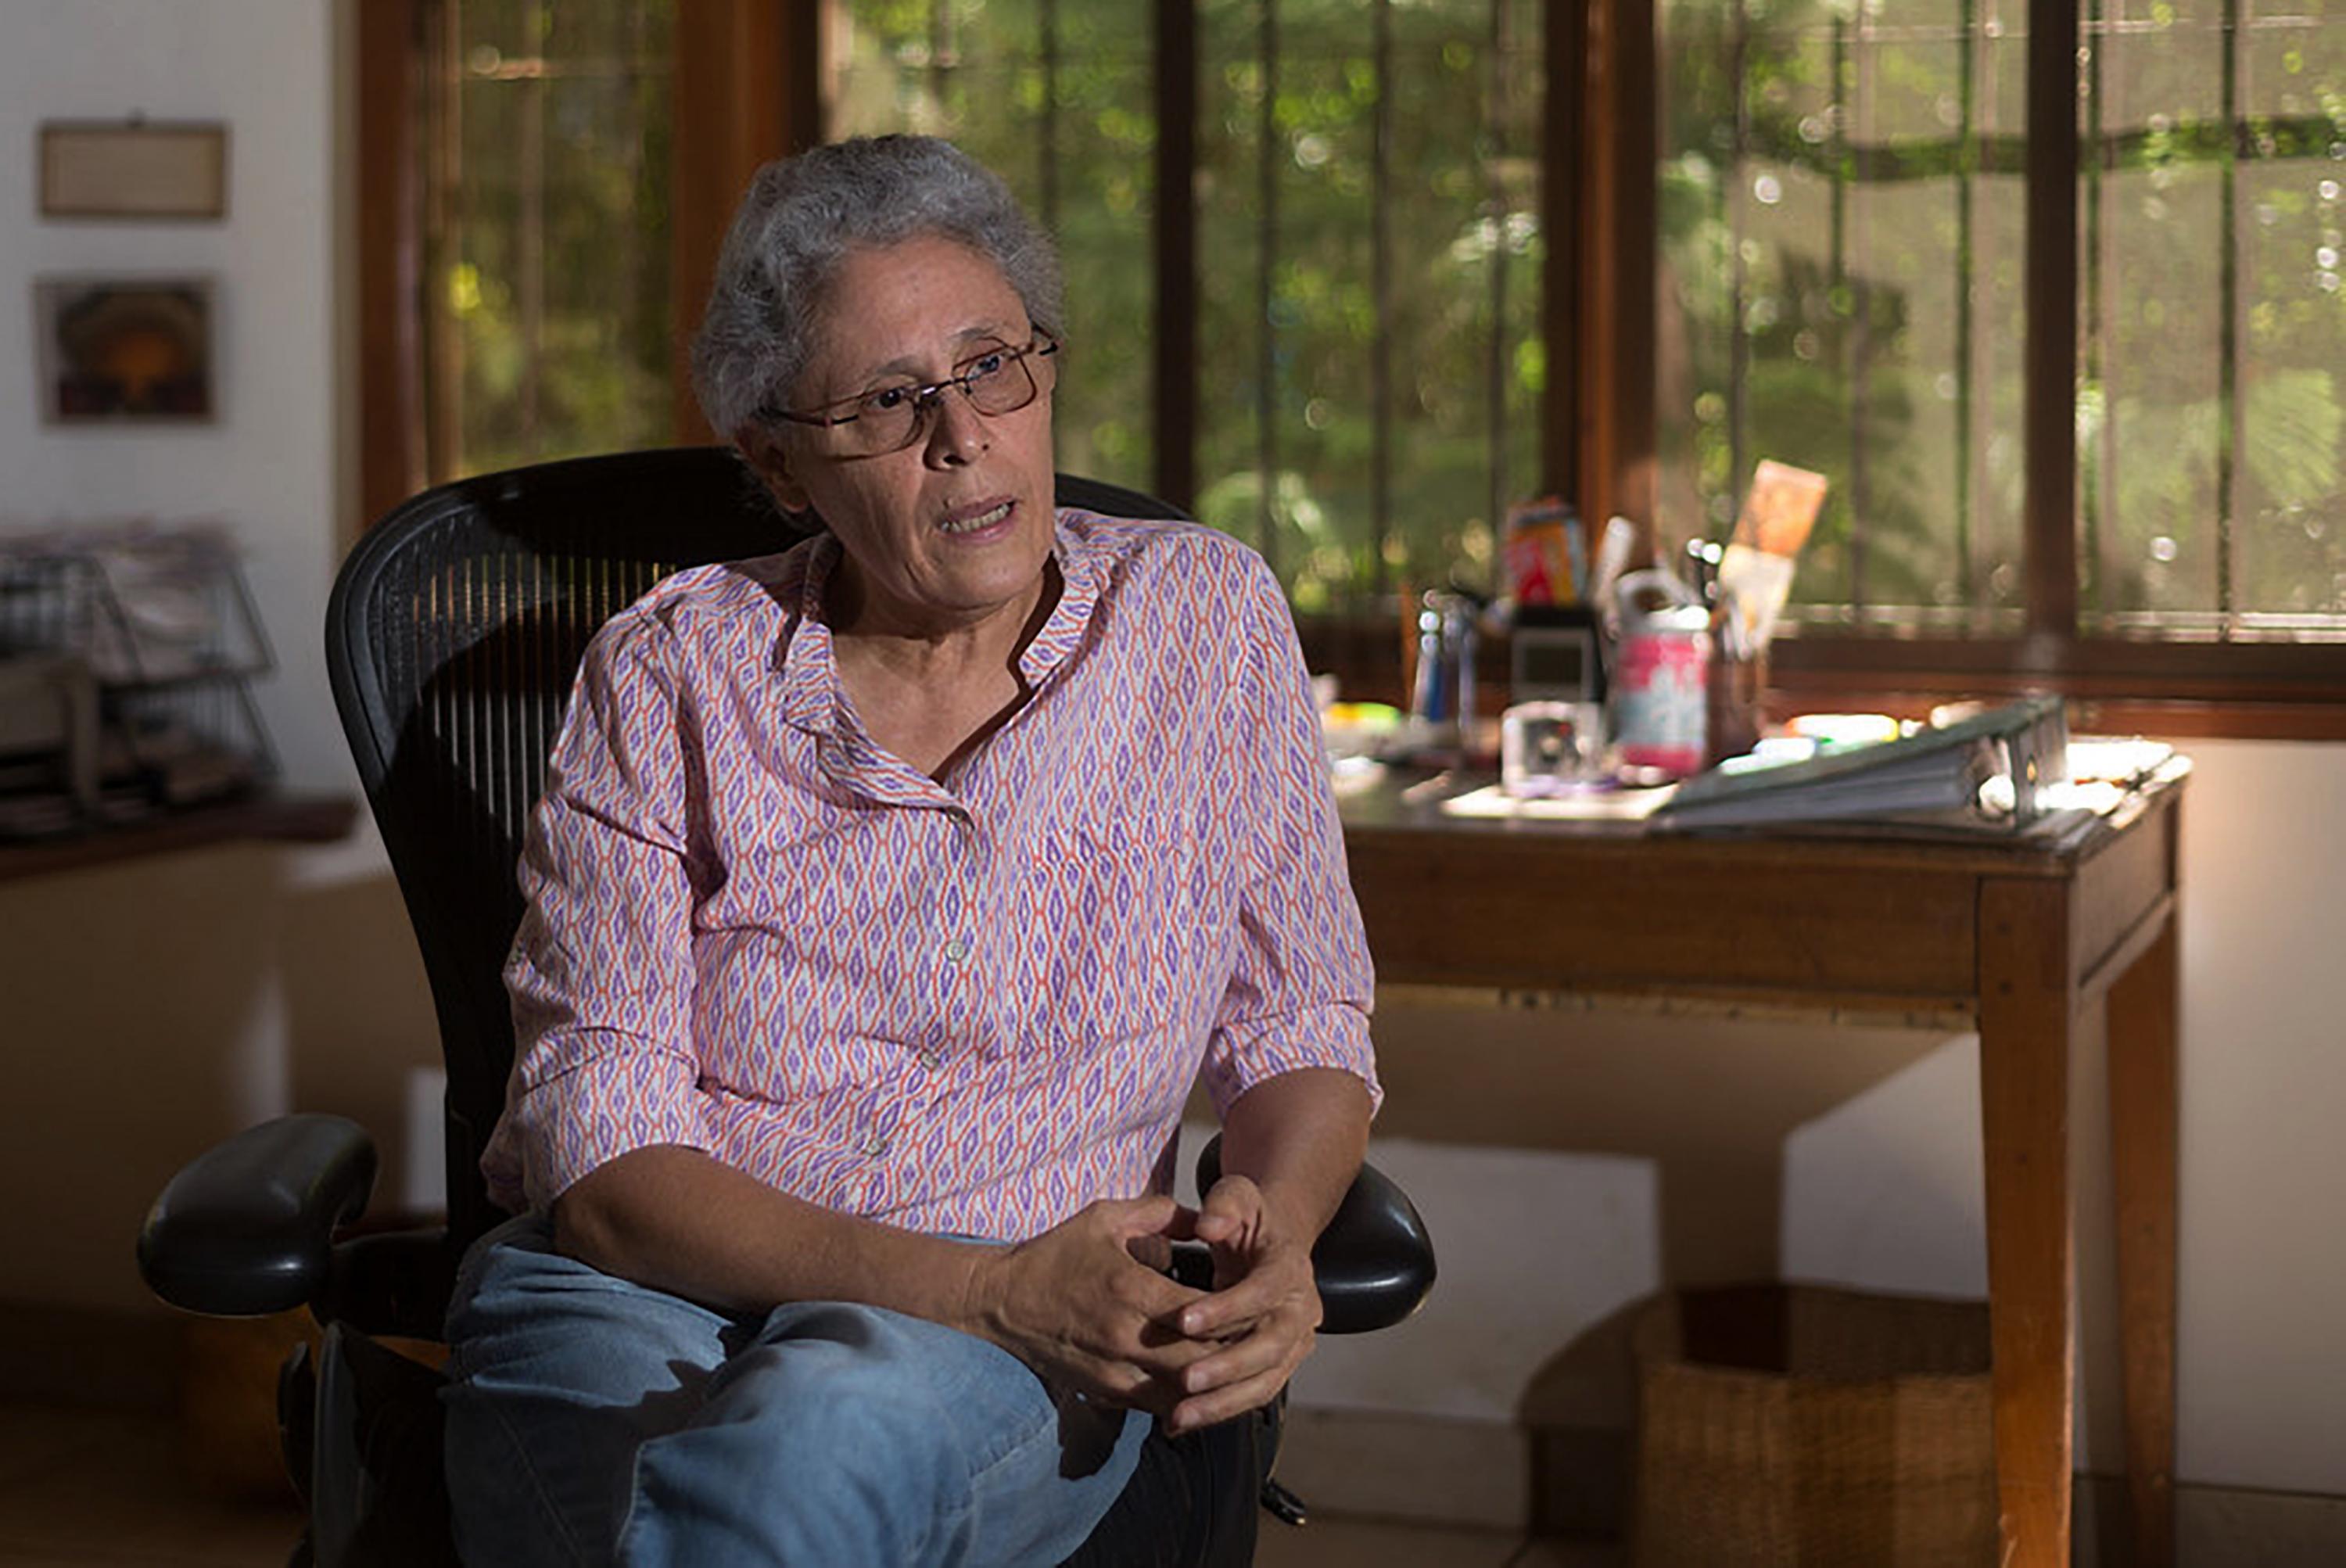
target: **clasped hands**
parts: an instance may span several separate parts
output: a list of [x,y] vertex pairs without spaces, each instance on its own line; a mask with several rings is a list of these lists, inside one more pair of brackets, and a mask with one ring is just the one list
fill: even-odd
[[[1163,1196],[1096,1202],[1051,1230],[979,1261],[971,1279],[969,1317],[975,1330],[1017,1355],[1046,1378],[1106,1405],[1148,1410],[1174,1435],[1215,1424],[1270,1402],[1311,1349],[1322,1313],[1309,1257],[1314,1237],[1286,1219],[1250,1178],[1228,1174],[1193,1211]],[[1206,1243],[1213,1261],[1213,1288],[1204,1292],[1180,1284],[1163,1272],[1176,1240]]]

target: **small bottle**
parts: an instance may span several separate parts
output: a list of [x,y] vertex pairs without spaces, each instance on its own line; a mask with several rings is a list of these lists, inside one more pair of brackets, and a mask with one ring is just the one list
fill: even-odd
[[1476,636],[1474,606],[1465,596],[1434,589],[1423,595],[1418,617],[1418,656],[1411,707],[1412,726],[1428,744],[1461,744],[1471,735],[1474,706],[1474,665]]

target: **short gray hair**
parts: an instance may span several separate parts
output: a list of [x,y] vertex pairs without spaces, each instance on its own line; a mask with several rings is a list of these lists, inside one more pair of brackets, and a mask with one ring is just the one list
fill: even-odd
[[964,243],[998,266],[1037,329],[1063,339],[1061,272],[1055,249],[999,178],[946,141],[925,137],[893,135],[825,145],[763,166],[742,199],[723,248],[692,356],[694,386],[705,415],[720,438],[731,439],[768,408],[789,396],[806,363],[821,295],[841,259],[851,250],[934,234]]

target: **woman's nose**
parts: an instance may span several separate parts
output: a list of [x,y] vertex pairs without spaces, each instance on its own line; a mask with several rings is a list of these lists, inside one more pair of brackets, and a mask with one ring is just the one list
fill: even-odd
[[985,420],[959,384],[949,384],[936,392],[932,412],[927,447],[932,461],[944,463],[968,462],[990,447],[990,437]]

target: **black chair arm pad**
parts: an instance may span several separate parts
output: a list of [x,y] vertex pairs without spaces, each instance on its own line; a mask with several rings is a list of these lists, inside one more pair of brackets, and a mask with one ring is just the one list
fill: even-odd
[[331,1280],[333,1230],[363,1213],[376,1173],[376,1152],[365,1130],[345,1117],[306,1114],[276,1118],[231,1137],[189,1162],[168,1184],[142,1225],[137,1250],[142,1278],[160,1298],[185,1309],[222,1316],[253,1316],[284,1310],[313,1301]]
[[[1320,1332],[1336,1334],[1368,1332],[1392,1326],[1414,1313],[1433,1288],[1437,1271],[1430,1235],[1405,1191],[1376,1167],[1365,1162],[1312,1250],[1312,1261],[1323,1314]],[[1200,1194],[1209,1191],[1220,1174],[1219,1134],[1200,1151],[1197,1175]]]

